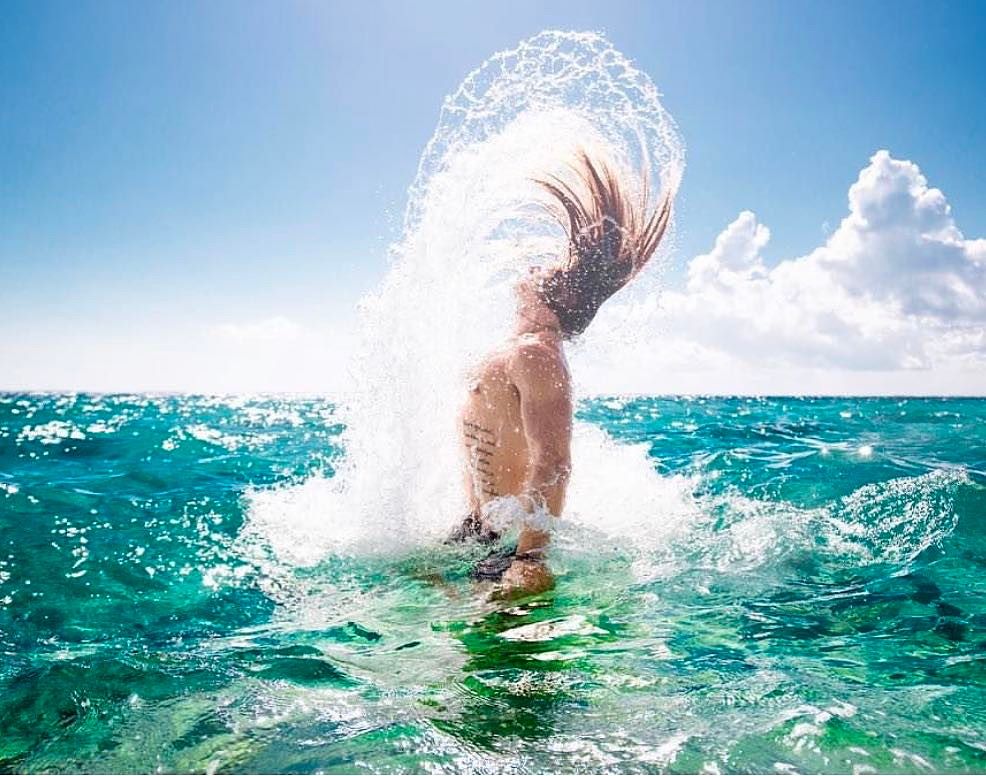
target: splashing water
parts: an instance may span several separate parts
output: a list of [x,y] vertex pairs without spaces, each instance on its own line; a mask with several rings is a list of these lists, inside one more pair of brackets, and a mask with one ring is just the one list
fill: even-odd
[[[269,538],[294,563],[332,551],[388,551],[434,541],[466,512],[455,424],[457,409],[464,395],[464,370],[508,335],[513,323],[513,283],[528,265],[548,262],[564,253],[564,235],[539,203],[542,199],[533,180],[564,167],[580,147],[597,148],[623,170],[654,169],[650,202],[677,190],[684,166],[683,144],[651,81],[598,34],[545,32],[487,60],[445,101],[437,128],[423,155],[410,193],[402,239],[393,249],[393,264],[380,290],[362,303],[362,338],[353,372],[355,390],[347,402],[347,459],[332,482],[310,482],[276,495],[257,494],[252,528]],[[630,515],[653,515],[657,490],[665,501],[670,495],[639,452],[607,445],[583,428],[573,449],[575,480],[591,478],[592,488],[573,486],[569,509],[572,519],[628,521]],[[660,256],[623,299],[646,299],[656,293]],[[622,502],[619,516],[609,507],[614,499]],[[300,550],[287,546],[291,534]]]
[[579,456],[598,463],[597,478],[620,483],[620,489],[596,489],[590,477],[573,482],[574,499],[587,513],[610,515],[600,522],[566,520],[551,554],[558,585],[550,594],[519,604],[492,604],[467,578],[471,556],[440,546],[358,555],[306,543],[303,510],[315,524],[335,502],[331,472],[346,456],[337,407],[323,400],[180,397],[0,396],[0,771],[484,772],[619,771],[818,771],[982,771],[985,761],[981,654],[986,632],[985,612],[986,400],[812,399],[598,399],[580,402]]
[[[986,400],[580,398],[569,503],[551,551],[556,589],[522,603],[491,602],[468,578],[475,550],[439,545],[463,507],[454,429],[464,369],[504,335],[512,312],[511,283],[524,266],[556,256],[562,236],[535,204],[531,177],[562,164],[577,144],[597,146],[628,169],[649,159],[657,170],[653,192],[676,190],[683,168],[682,143],[651,82],[597,34],[544,33],[484,63],[448,100],[411,190],[404,230],[381,290],[364,301],[353,391],[343,404],[301,399],[0,394],[0,771],[160,772],[982,772],[986,766],[982,649],[985,641]],[[572,359],[575,377],[601,346],[635,336],[621,319],[656,298],[660,266],[653,266],[603,310]]]

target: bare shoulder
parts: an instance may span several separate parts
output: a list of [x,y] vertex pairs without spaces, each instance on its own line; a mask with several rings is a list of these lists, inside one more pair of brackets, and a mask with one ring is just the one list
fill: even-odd
[[508,360],[510,375],[517,383],[523,383],[551,381],[562,387],[568,385],[568,371],[563,352],[558,345],[533,337],[524,337],[519,339],[511,350]]
[[467,376],[470,383],[489,382],[498,382],[506,380],[509,364],[509,354],[503,351],[497,351],[487,356],[482,362],[472,366],[468,371]]

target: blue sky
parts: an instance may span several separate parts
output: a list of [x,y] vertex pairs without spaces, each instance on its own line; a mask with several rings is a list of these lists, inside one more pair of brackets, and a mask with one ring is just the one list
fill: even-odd
[[[202,329],[286,317],[302,326],[345,326],[357,298],[380,280],[420,152],[434,128],[442,99],[483,59],[545,28],[600,30],[657,83],[688,144],[688,164],[679,205],[679,257],[670,280],[683,283],[690,258],[710,251],[717,236],[745,209],[770,228],[770,241],[759,249],[765,268],[814,250],[847,213],[847,190],[878,148],[917,164],[930,184],[945,192],[955,222],[967,238],[986,237],[986,52],[986,6],[980,3],[566,3],[6,2],[0,11],[0,332],[6,342],[0,388],[195,388],[177,375],[151,374],[155,350],[171,358]],[[115,361],[105,385],[78,354]],[[123,362],[138,351],[146,357],[130,373]],[[259,376],[255,387],[282,387]]]

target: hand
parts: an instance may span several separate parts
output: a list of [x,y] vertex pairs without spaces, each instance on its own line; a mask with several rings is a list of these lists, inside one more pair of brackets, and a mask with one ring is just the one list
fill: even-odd
[[518,597],[537,594],[553,588],[554,579],[543,560],[516,559],[504,573],[501,580],[500,595],[504,597]]

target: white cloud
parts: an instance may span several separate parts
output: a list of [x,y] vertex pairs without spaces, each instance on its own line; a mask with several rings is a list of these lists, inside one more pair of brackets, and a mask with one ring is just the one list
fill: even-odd
[[[955,223],[943,192],[929,186],[916,164],[877,152],[848,190],[848,213],[813,252],[771,264],[763,258],[771,233],[752,211],[743,211],[715,240],[709,252],[689,261],[682,286],[631,304],[632,293],[606,304],[573,358],[573,371],[584,391],[595,393],[745,393],[986,394],[986,239],[966,239]],[[348,357],[356,347],[354,315],[349,310],[333,321],[299,323],[284,315],[219,323],[197,320],[110,321],[104,324],[68,319],[4,323],[0,342],[0,389],[177,390],[212,392],[287,391],[335,393],[349,386]]]
[[279,343],[295,341],[304,333],[303,327],[287,318],[282,316],[275,316],[257,321],[241,323],[222,323],[211,328],[212,333],[220,338],[246,344]]
[[34,323],[21,329],[8,329],[0,339],[0,390],[168,391],[223,393],[289,392],[336,395],[348,385],[346,366],[352,350],[352,322],[349,317],[299,324],[281,315],[256,321],[211,325],[201,322],[166,320],[134,321],[125,326],[74,326],[71,320]]
[[[684,288],[666,292],[657,313],[644,311],[632,325],[653,335],[631,348],[639,377],[648,372],[652,390],[693,390],[700,384],[709,392],[758,391],[780,375],[777,392],[790,392],[793,378],[796,392],[922,392],[983,393],[986,381],[986,240],[966,240],[956,225],[944,194],[929,185],[915,163],[893,159],[886,150],[877,152],[849,190],[849,213],[821,246],[804,256],[786,259],[769,268],[761,254],[771,235],[751,211],[744,211],[717,237],[712,250],[689,261]],[[592,390],[603,388],[590,379]]]
[[744,210],[716,239],[713,250],[708,254],[698,256],[691,261],[688,267],[688,290],[699,291],[708,285],[728,289],[741,282],[764,276],[766,272],[759,254],[770,240],[770,230],[757,222],[755,214]]

